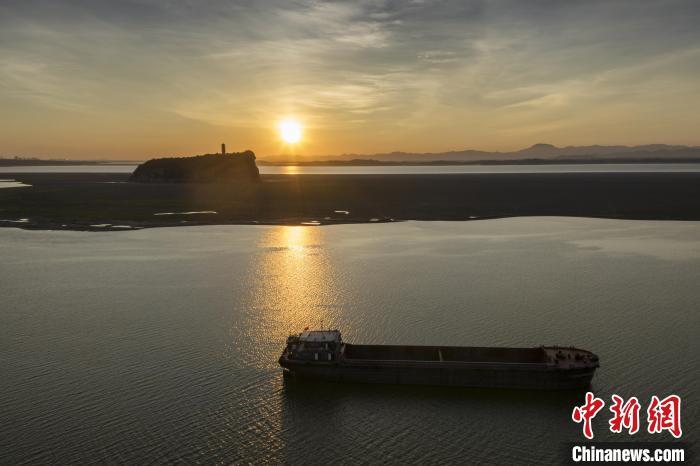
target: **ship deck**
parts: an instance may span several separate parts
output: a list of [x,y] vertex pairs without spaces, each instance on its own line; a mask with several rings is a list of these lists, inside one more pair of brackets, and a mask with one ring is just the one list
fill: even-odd
[[449,362],[502,363],[537,364],[544,364],[548,362],[547,354],[543,348],[502,348],[480,347],[449,347],[427,346],[381,345],[364,345],[344,344],[344,357],[349,360],[400,361]]

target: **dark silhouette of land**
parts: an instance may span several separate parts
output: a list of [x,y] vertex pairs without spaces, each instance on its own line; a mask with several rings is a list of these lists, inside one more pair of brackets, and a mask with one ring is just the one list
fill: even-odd
[[555,158],[551,159],[541,158],[534,158],[511,160],[481,160],[469,161],[447,160],[411,161],[392,161],[369,159],[329,160],[293,162],[271,162],[259,161],[259,165],[274,166],[474,166],[521,165],[568,165],[591,164],[651,164],[674,163],[700,163],[700,158],[652,158],[648,157],[636,158],[617,158],[600,156],[602,157],[576,158]]
[[550,144],[539,143],[524,149],[508,152],[493,152],[469,149],[432,153],[397,152],[368,154],[346,154],[309,157],[291,157],[287,155],[265,156],[260,164],[311,164],[315,165],[334,164],[364,165],[399,164],[413,165],[430,164],[450,165],[473,164],[548,164],[571,163],[663,163],[700,162],[700,147],[679,145],[653,144],[634,146],[615,145],[611,146],[598,145],[557,147]]
[[130,181],[160,183],[166,182],[181,183],[208,183],[212,182],[227,183],[233,182],[237,183],[255,181],[259,181],[259,171],[255,162],[255,154],[250,150],[239,153],[209,154],[190,157],[166,158],[152,159],[138,166],[130,177]]
[[[682,145],[652,144],[635,146],[613,145],[608,146],[600,145],[556,147],[550,144],[538,143],[524,149],[509,152],[489,151],[468,149],[443,152],[422,153],[410,152],[397,152],[366,154],[345,154],[309,156],[267,155],[256,163],[263,165],[352,165],[357,166],[370,165],[487,165],[580,164],[621,163],[700,163],[700,147]],[[41,159],[37,157],[0,157],[0,166],[82,165],[119,164],[132,164],[137,162],[124,160],[91,160]],[[181,161],[192,157],[169,157],[167,164],[177,165]]]
[[[128,174],[51,174],[5,173],[1,176],[26,183],[33,187],[0,189],[0,225],[36,229],[110,229],[116,226],[148,227],[207,224],[296,224],[307,222],[326,224],[380,221],[421,220],[457,220],[517,216],[569,216],[631,219],[700,220],[700,173],[580,173],[415,175],[262,175],[259,183],[132,183]],[[24,218],[28,221],[21,223],[7,222]]]
[[104,162],[92,160],[76,160],[54,159],[26,158],[17,157],[7,158],[0,157],[0,166],[57,166],[88,165],[96,165]]

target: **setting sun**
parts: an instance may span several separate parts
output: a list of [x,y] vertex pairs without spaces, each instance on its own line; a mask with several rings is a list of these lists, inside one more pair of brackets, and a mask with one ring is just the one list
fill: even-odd
[[302,128],[301,124],[297,121],[293,119],[283,119],[279,124],[279,134],[283,141],[289,144],[295,144],[301,141],[302,135]]

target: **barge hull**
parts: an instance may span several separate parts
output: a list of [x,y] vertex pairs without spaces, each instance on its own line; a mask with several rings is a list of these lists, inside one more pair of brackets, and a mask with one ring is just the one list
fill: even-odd
[[588,387],[594,374],[594,370],[584,369],[573,371],[541,370],[527,370],[484,368],[431,368],[373,366],[372,365],[358,366],[339,365],[322,367],[317,364],[286,364],[287,376],[336,382],[446,386],[463,387],[534,389],[550,390],[563,389],[583,389]]
[[598,357],[589,351],[572,347],[544,346],[531,348],[427,346],[395,345],[363,345],[343,343],[339,330],[307,331],[287,338],[287,346],[280,357],[279,362],[284,369],[285,376],[338,382],[490,388],[538,389],[544,390],[581,389],[588,387],[599,364]]

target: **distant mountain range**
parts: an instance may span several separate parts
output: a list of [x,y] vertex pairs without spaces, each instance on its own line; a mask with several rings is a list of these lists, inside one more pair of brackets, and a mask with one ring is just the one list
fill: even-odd
[[655,144],[635,146],[604,146],[600,145],[559,147],[549,144],[539,143],[525,149],[511,152],[493,152],[474,150],[467,150],[432,153],[397,152],[369,154],[346,154],[310,157],[270,156],[264,157],[260,162],[270,162],[274,163],[303,161],[314,163],[327,161],[338,163],[350,162],[357,164],[362,162],[405,163],[453,162],[462,163],[515,161],[588,162],[605,161],[609,162],[620,161],[679,161],[700,159],[700,147],[677,145]]

